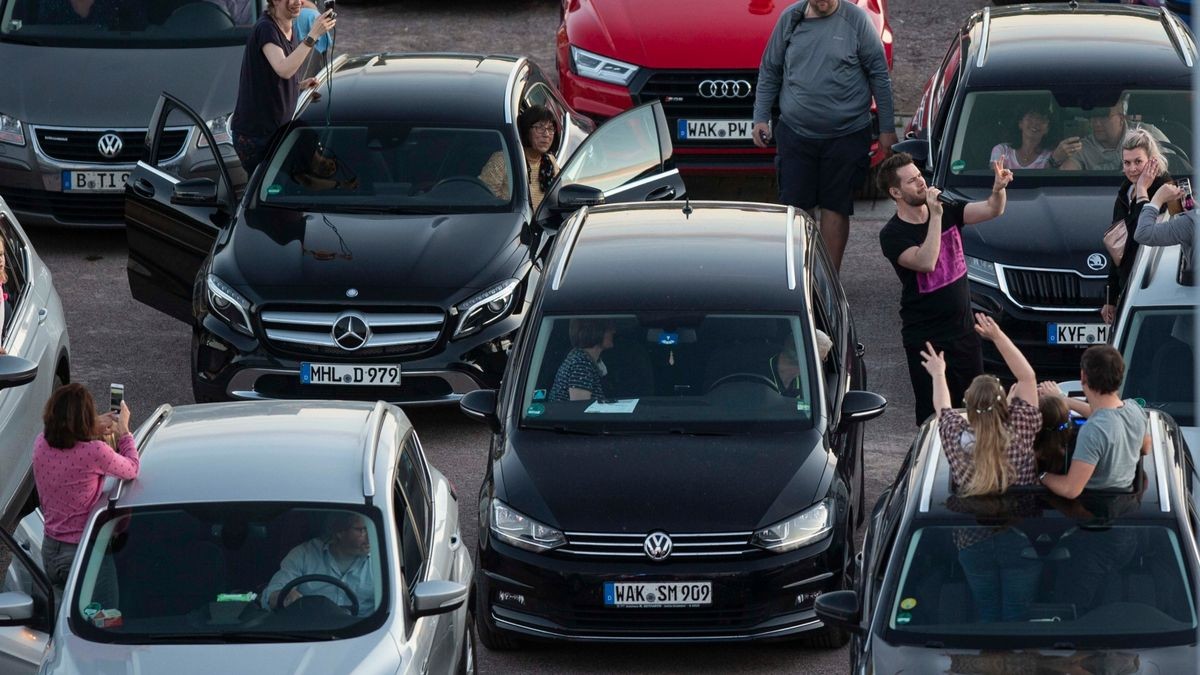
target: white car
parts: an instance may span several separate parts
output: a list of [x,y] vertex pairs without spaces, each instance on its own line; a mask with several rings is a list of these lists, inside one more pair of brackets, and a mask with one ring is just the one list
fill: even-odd
[[0,197],[0,236],[3,240],[8,278],[3,290],[8,296],[5,307],[1,345],[9,353],[37,364],[36,378],[28,384],[0,389],[0,526],[12,526],[33,492],[34,481],[31,462],[33,441],[42,428],[42,408],[55,387],[69,381],[70,367],[68,334],[61,301],[53,285],[50,271],[39,257],[7,203]]

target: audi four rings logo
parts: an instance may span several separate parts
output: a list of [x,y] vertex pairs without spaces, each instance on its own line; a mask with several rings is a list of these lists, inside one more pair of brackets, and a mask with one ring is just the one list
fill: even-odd
[[365,317],[357,312],[344,312],[337,317],[331,331],[331,335],[335,343],[344,350],[353,351],[363,347],[369,339],[371,332]]
[[670,537],[665,532],[657,531],[649,534],[644,541],[643,548],[646,555],[651,559],[657,561],[661,561],[666,559],[670,556],[673,547],[673,543]]
[[1097,271],[1104,269],[1107,263],[1106,257],[1100,253],[1093,253],[1088,256],[1087,260],[1087,264],[1090,269]]
[[109,132],[102,135],[99,139],[97,144],[97,148],[101,155],[107,158],[115,158],[121,151],[123,147],[123,142],[117,134]]
[[699,84],[698,91],[703,98],[746,98],[752,93],[752,85],[746,80],[704,80]]

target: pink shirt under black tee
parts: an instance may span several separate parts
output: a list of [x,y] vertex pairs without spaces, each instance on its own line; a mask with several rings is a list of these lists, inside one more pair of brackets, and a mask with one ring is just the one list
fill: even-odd
[[67,449],[54,448],[47,443],[43,435],[39,434],[35,441],[32,462],[35,481],[45,522],[45,534],[61,542],[78,543],[85,528],[89,512],[102,496],[101,491],[105,475],[113,475],[123,479],[134,479],[138,474],[140,463],[132,434],[125,433],[118,441],[119,454],[103,441],[99,440],[78,443]]

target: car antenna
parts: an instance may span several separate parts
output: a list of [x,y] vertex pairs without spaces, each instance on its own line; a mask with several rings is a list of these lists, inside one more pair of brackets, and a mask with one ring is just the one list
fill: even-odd
[[690,218],[691,213],[692,214],[693,210],[690,205],[690,198],[685,193],[685,204],[683,208],[682,212],[685,216]]

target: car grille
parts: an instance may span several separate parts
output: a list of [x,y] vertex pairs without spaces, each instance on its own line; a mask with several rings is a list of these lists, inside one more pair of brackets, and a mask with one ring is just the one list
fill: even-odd
[[[637,105],[654,100],[660,100],[672,131],[672,140],[681,146],[694,147],[701,146],[726,147],[753,144],[749,139],[735,140],[705,139],[680,141],[676,128],[679,119],[714,119],[751,120],[753,114],[754,94],[757,84],[757,70],[717,71],[655,71],[633,83],[630,94]],[[749,92],[745,96],[722,98],[706,98],[700,95],[700,85],[707,80],[720,81],[744,81],[750,84]]]
[[47,214],[64,223],[95,224],[119,224],[124,222],[124,192],[97,194],[76,194],[12,188],[5,188],[3,192],[4,199],[13,210],[31,213]]
[[305,357],[318,356],[341,358],[357,358],[416,354],[432,348],[437,342],[445,322],[445,313],[439,309],[397,308],[393,307],[353,309],[363,316],[370,328],[371,335],[362,347],[353,351],[344,349],[334,341],[333,327],[341,313],[353,308],[343,307],[322,309],[306,308],[272,308],[266,308],[259,314],[262,327],[269,344],[277,350]]
[[[751,531],[730,533],[670,534],[672,547],[669,559],[686,558],[734,558],[753,553],[762,553],[761,549],[750,544]],[[555,551],[562,554],[600,558],[648,558],[642,549],[646,534],[607,534],[566,532],[567,544]]]
[[1105,277],[1082,277],[1073,272],[1018,269],[1005,267],[1004,271],[1008,295],[1014,302],[1027,307],[1077,309],[1099,309],[1104,301]]
[[[146,130],[126,130],[111,132],[119,136],[123,147],[115,157],[109,158],[101,154],[98,145],[100,138],[110,131],[101,129],[57,129],[35,128],[38,145],[43,153],[50,158],[65,162],[115,164],[132,164],[141,159],[145,143]],[[165,130],[162,135],[158,157],[159,161],[171,159],[180,153],[189,135],[189,128]]]
[[555,612],[550,618],[570,628],[579,629],[646,632],[656,634],[668,634],[673,631],[685,631],[689,633],[715,632],[752,627],[766,620],[772,609],[766,604],[751,604],[738,606],[739,602],[727,600],[727,608],[702,607],[688,608],[616,608],[573,606],[566,612]]

